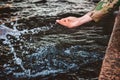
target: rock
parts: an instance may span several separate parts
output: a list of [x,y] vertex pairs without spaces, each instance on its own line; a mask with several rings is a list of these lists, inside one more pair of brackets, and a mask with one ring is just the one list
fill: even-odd
[[[111,80],[109,79],[114,80],[120,80],[120,75],[119,77],[120,71],[120,9],[119,12],[115,20],[115,22],[111,37],[110,36],[109,44],[106,51],[105,58],[103,61],[103,66],[102,64],[101,72],[99,78],[99,80],[104,80],[102,79],[107,80]],[[111,73],[112,71],[112,75]]]

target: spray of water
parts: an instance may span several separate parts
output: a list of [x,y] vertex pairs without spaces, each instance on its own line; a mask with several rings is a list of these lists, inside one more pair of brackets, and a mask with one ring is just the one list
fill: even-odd
[[29,77],[34,77],[40,75],[45,75],[46,73],[47,72],[49,75],[49,73],[53,73],[58,72],[53,70],[54,71],[47,71],[48,70],[38,73],[37,73],[33,75],[31,73],[30,69],[25,69],[24,65],[23,67],[23,62],[21,58],[17,57],[17,53],[16,53],[14,48],[13,45],[10,40],[10,36],[6,36],[9,35],[14,36],[17,40],[24,41],[24,40],[19,37],[25,34],[36,34],[40,32],[41,31],[46,31],[52,28],[54,26],[48,26],[50,27],[47,26],[39,27],[32,29],[29,30],[27,29],[20,31],[16,28],[18,24],[17,21],[17,19],[15,23],[11,22],[11,24],[13,27],[13,29],[12,29],[8,27],[4,24],[0,25],[1,34],[0,35],[0,39],[4,39],[3,43],[8,45],[10,49],[10,50],[14,57],[13,58],[14,63],[20,66],[23,71],[22,73],[15,73],[13,74],[17,76],[16,77],[24,76]]

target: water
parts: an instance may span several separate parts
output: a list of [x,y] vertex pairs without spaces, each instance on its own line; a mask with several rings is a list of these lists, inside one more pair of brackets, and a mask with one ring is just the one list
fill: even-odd
[[[1,51],[0,62],[0,78],[4,80],[5,79],[13,80],[17,79],[21,79],[25,80],[29,79],[38,80],[62,80],[75,80],[79,80],[89,79],[96,80],[98,77],[101,65],[102,60],[104,55],[107,42],[108,36],[103,34],[103,29],[100,25],[96,26],[95,24],[91,23],[82,26],[74,29],[68,29],[55,23],[56,18],[57,19],[61,17],[58,16],[61,15],[68,13],[78,13],[80,17],[83,13],[89,12],[88,11],[92,9],[93,9],[94,5],[90,5],[92,4],[86,0],[82,1],[76,0],[77,1],[69,0],[66,1],[62,0],[50,0],[45,3],[38,4],[37,2],[36,4],[31,0],[24,1],[20,2],[14,3],[13,11],[15,7],[16,11],[17,12],[11,12],[12,16],[17,14],[18,18],[13,22],[12,21],[9,25],[5,24],[1,24],[0,27],[1,31],[3,31],[0,36],[0,53]],[[64,10],[63,8],[64,5]]]
[[[0,25],[1,31],[1,35],[0,39],[4,39],[3,43],[5,44],[9,44],[8,45],[11,51],[10,53],[13,53],[13,58],[14,64],[16,64],[20,66],[20,68],[24,71],[21,73],[15,73],[13,74],[17,77],[23,76],[22,77],[24,76],[29,77],[34,77],[40,75],[47,75],[51,73],[55,73],[63,70],[46,70],[39,73],[33,74],[35,75],[31,74],[30,69],[25,69],[24,65],[23,67],[23,62],[21,58],[17,57],[17,53],[16,53],[14,48],[13,45],[9,39],[11,38],[8,36],[7,38],[7,35],[10,35],[14,36],[16,38],[18,39],[16,40],[25,41],[21,38],[20,40],[20,36],[26,34],[36,34],[40,32],[40,31],[44,31],[48,30],[54,26],[46,27],[36,28],[29,30],[25,30],[21,31],[17,30],[16,26],[17,24],[17,19],[15,23],[11,23],[12,26],[13,24],[13,29],[11,29],[4,25],[5,24]],[[21,45],[20,47],[22,47]]]
[[[62,69],[58,69],[58,70],[50,68],[49,65],[50,65],[49,60],[46,59],[45,61],[49,63],[47,63],[48,67],[48,68],[42,71],[38,72],[35,73],[33,70],[33,74],[31,74],[31,70],[29,69],[25,69],[24,65],[23,67],[23,62],[21,58],[17,57],[17,53],[16,53],[14,48],[13,45],[9,39],[10,39],[10,36],[7,37],[7,35],[10,35],[16,37],[14,38],[18,38],[16,39],[20,41],[25,41],[21,38],[20,40],[20,36],[26,34],[36,34],[40,32],[41,31],[46,31],[53,27],[54,26],[46,27],[36,28],[28,30],[25,30],[21,31],[17,30],[16,26],[17,24],[17,20],[15,24],[14,23],[10,23],[13,25],[13,29],[8,28],[8,27],[3,24],[4,25],[0,25],[1,28],[3,33],[2,33],[0,38],[5,40],[3,42],[4,44],[8,44],[8,45],[11,51],[12,52],[9,52],[13,54],[13,58],[14,64],[19,65],[23,72],[13,73],[13,74],[16,78],[18,77],[22,77],[20,76],[25,77],[35,77],[41,75],[45,76],[46,75],[50,75],[48,74],[62,72],[64,71]],[[39,59],[40,58],[40,60],[43,56],[42,55],[46,54],[47,55],[50,51],[47,50],[47,46],[45,49],[44,47],[42,48],[37,49],[40,51],[36,53],[34,53],[31,55],[33,59],[33,57],[41,56],[41,57],[37,58]],[[45,63],[43,59],[42,61],[39,62],[42,63],[44,64]],[[38,54],[39,55],[34,55],[34,54]],[[53,52],[56,50],[51,51]],[[29,44],[32,45],[32,44],[33,43]],[[22,47],[21,45],[20,47]],[[27,45],[26,47],[28,47]],[[43,67],[42,65],[41,67]]]
[[[43,32],[52,31],[54,28],[58,33],[56,26],[59,26],[55,24],[50,24],[49,26],[35,27],[37,28],[30,29],[18,30],[17,27],[17,21],[13,23],[10,24],[14,27],[11,29],[4,24],[0,25],[1,29],[6,32],[2,33],[0,38],[3,39],[3,44],[8,46],[10,48],[10,52],[6,53],[9,54],[13,54],[12,59],[12,63],[4,63],[4,66],[3,66],[5,69],[3,71],[5,70],[5,74],[10,75],[11,75],[12,72],[12,77],[15,78],[35,78],[39,76],[42,79],[40,80],[45,79],[41,77],[45,77],[47,80],[47,76],[51,75],[55,77],[57,74],[61,74],[66,73],[66,74],[70,72],[75,73],[77,72],[86,66],[86,70],[96,72],[94,68],[87,68],[87,66],[85,65],[97,63],[102,61],[103,55],[104,52],[95,49],[100,49],[102,46],[94,44],[91,46],[97,46],[91,51],[89,47],[90,46],[82,46],[83,42],[85,44],[90,44],[95,42],[89,38],[91,38],[91,36],[96,36],[96,34],[92,35],[95,31],[94,30],[90,31],[91,34],[86,34],[87,33],[89,33],[89,27],[88,28],[85,32],[81,30],[82,31],[77,31],[72,34],[67,33],[63,33],[63,34],[59,32],[59,34],[54,33],[46,35],[47,34],[41,34],[41,32],[45,33]],[[88,40],[86,41],[85,37],[84,37],[80,34],[84,34],[85,33],[87,38]],[[81,36],[81,40],[77,40],[78,35],[80,38]],[[26,38],[23,36],[25,35],[29,36]],[[18,44],[18,46],[16,47],[15,48],[15,44]],[[37,39],[36,36],[36,35],[38,35]],[[97,35],[97,37],[101,37],[99,36]],[[69,44],[72,43],[74,44]]]

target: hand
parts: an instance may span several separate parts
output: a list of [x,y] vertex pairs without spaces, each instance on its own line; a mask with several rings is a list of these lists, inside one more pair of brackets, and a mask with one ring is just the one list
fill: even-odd
[[60,24],[69,28],[73,28],[79,26],[80,25],[80,21],[79,18],[73,17],[66,17],[68,18],[59,19],[61,20],[56,20],[56,22]]
[[56,22],[64,26],[69,28],[73,28],[81,25],[90,21],[92,21],[92,17],[91,19],[90,14],[90,13],[83,16],[78,18],[76,17],[69,17],[58,20],[56,20]]

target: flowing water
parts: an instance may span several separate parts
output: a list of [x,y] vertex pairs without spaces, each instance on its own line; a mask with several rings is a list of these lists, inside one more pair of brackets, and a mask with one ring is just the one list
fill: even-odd
[[[13,23],[10,24],[14,27],[11,29],[3,24],[1,26],[0,24],[1,29],[5,29],[7,31],[0,35],[2,40],[3,45],[7,45],[9,47],[9,51],[5,54],[10,55],[11,55],[7,62],[3,64],[3,68],[1,76],[10,76],[5,78],[7,78],[11,79],[20,78],[24,79],[25,78],[29,79],[38,77],[42,78],[39,80],[45,79],[49,79],[50,76],[57,76],[58,74],[75,75],[82,74],[78,76],[84,78],[96,78],[98,75],[104,53],[105,48],[104,45],[98,44],[96,41],[99,39],[103,39],[108,37],[106,36],[102,36],[101,34],[102,32],[101,27],[94,27],[96,26],[90,27],[81,27],[81,29],[67,29],[62,27],[58,27],[61,25],[54,24],[50,24],[47,26],[37,27],[32,29],[28,29],[18,30],[16,24],[17,26],[17,22]],[[92,72],[91,76],[89,73],[89,72]],[[88,74],[90,75],[90,76],[84,76]]]
[[[62,26],[55,23],[55,20],[59,18],[57,17],[42,17],[37,15],[28,19],[17,20],[19,19],[18,18],[13,22],[9,24],[1,24],[0,27],[1,31],[3,31],[0,36],[0,49],[1,53],[0,60],[1,58],[0,70],[0,74],[1,80],[14,80],[18,79],[25,80],[29,79],[32,80],[78,80],[83,80],[88,79],[93,80],[97,80],[99,73],[101,65],[109,37],[108,35],[104,35],[103,32],[103,27],[99,26],[97,26],[91,22],[91,23],[82,26],[77,28],[72,29],[68,29]],[[45,6],[44,4],[43,8],[47,8]],[[43,10],[43,16],[45,15]],[[18,17],[21,13],[17,12],[19,13]],[[56,15],[54,11],[53,13]],[[73,2],[75,1],[70,0]],[[49,3],[52,4],[53,6],[53,3]],[[31,14],[32,12],[28,13]],[[59,6],[61,6],[60,3]],[[18,2],[17,5],[19,4]],[[58,2],[57,5],[58,7]],[[42,11],[42,6],[41,9]]]

